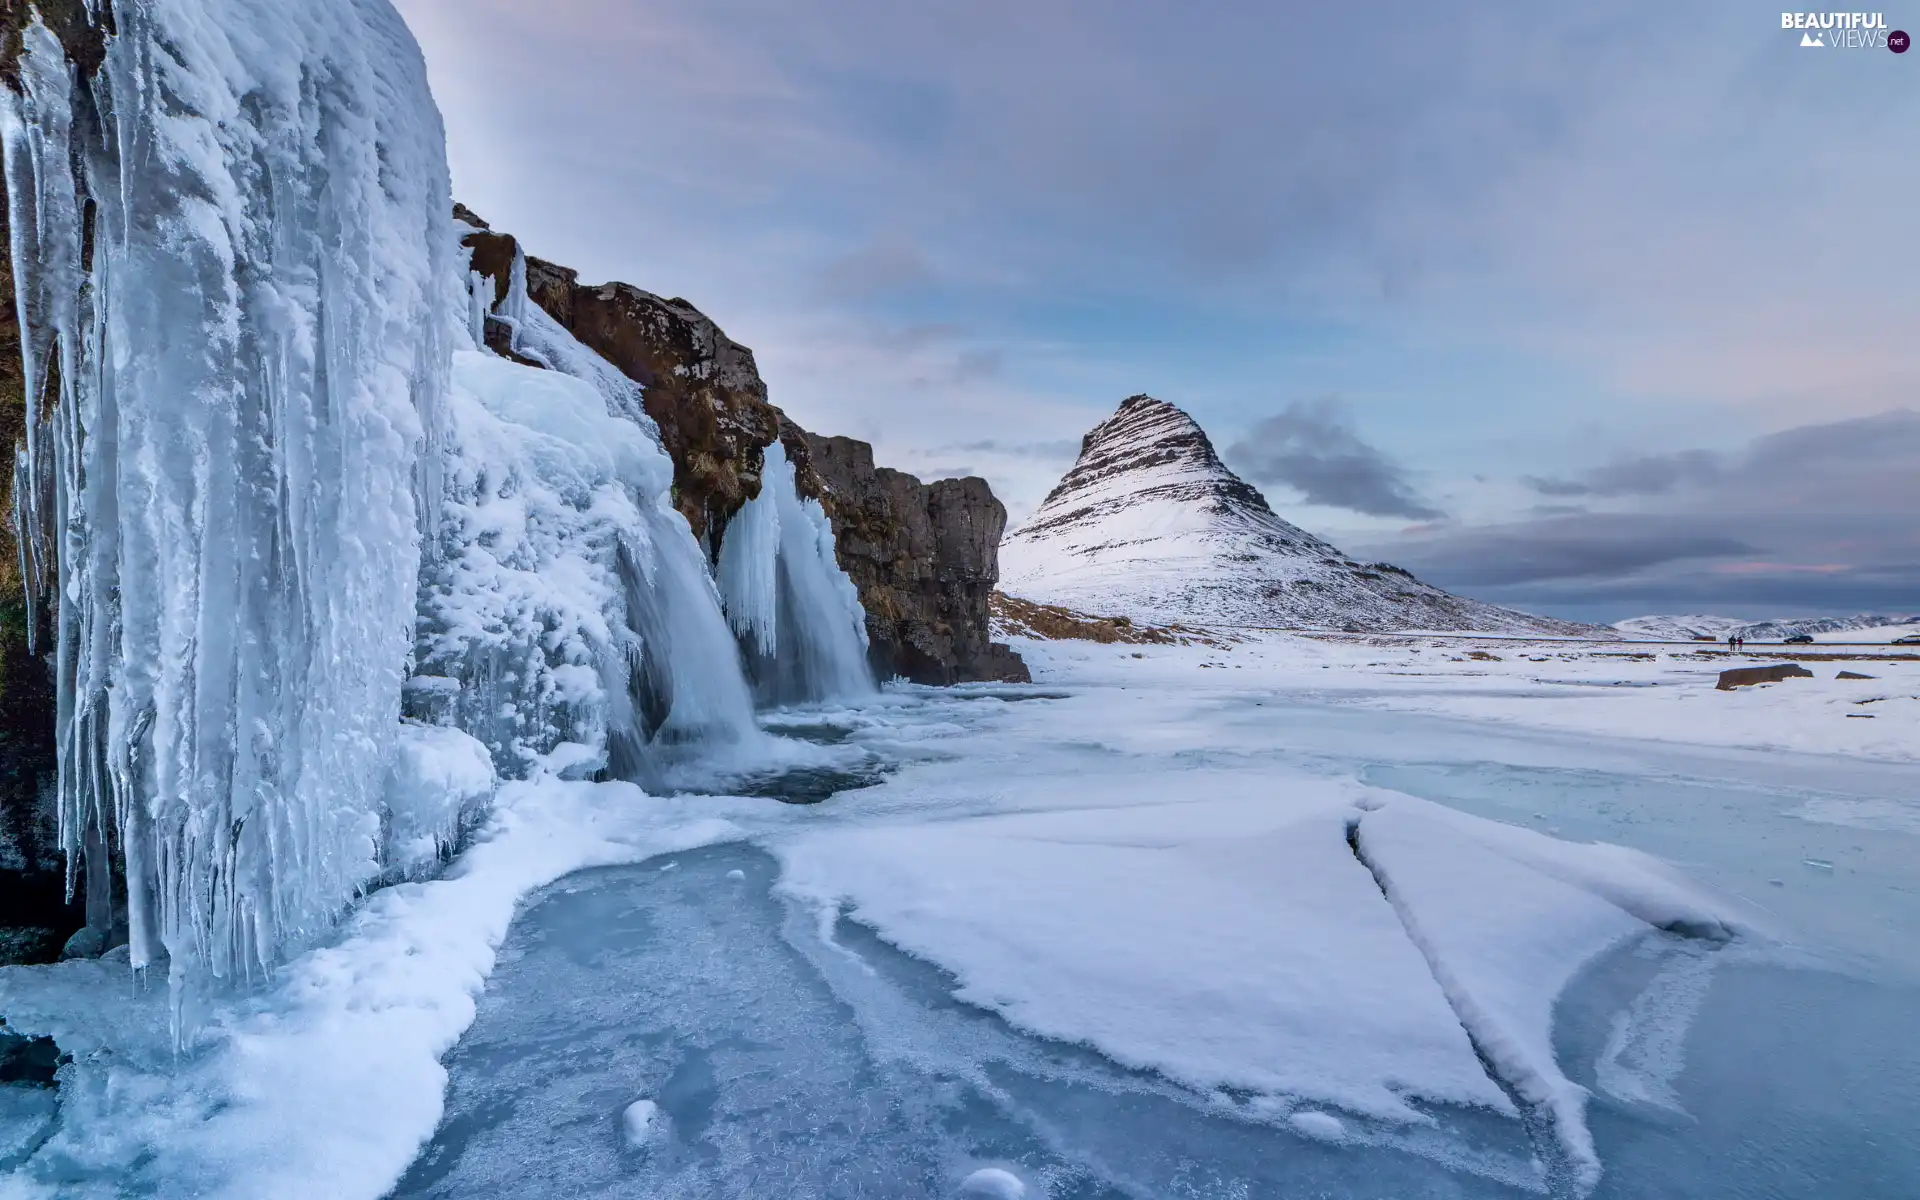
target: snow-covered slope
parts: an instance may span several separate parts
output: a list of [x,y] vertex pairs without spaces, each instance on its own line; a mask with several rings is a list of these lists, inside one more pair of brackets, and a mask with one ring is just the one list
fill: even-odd
[[[1650,615],[1618,621],[1612,627],[1633,639],[1681,641],[1710,636],[1719,640],[1736,633],[1751,640],[1774,640],[1801,633],[1816,635],[1871,631],[1878,633],[1889,629],[1920,623],[1920,617],[1879,614],[1860,614],[1847,617],[1783,618],[1760,621],[1704,614],[1685,615]],[[1882,640],[1876,636],[1867,640]]]
[[1077,462],[1032,516],[1001,543],[1001,588],[1010,595],[1091,612],[1157,622],[1375,630],[1410,629],[1574,633],[1592,630],[1449,595],[1388,564],[1362,564],[1277,516],[1260,493],[1225,467],[1199,424],[1174,405],[1138,394],[1086,436]]

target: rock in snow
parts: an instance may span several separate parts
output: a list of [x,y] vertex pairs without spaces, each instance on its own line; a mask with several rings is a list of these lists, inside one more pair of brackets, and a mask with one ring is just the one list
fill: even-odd
[[1813,672],[1799,665],[1790,663],[1766,666],[1729,669],[1721,672],[1716,685],[1717,690],[1729,691],[1739,687],[1777,682],[1796,677],[1813,678]]
[[1001,544],[1001,588],[1010,595],[1084,611],[1156,622],[1370,631],[1411,629],[1563,634],[1593,632],[1588,628],[1452,596],[1389,564],[1362,564],[1277,516],[1261,493],[1226,468],[1202,428],[1181,408],[1138,394],[1086,436],[1077,462],[1031,517]]

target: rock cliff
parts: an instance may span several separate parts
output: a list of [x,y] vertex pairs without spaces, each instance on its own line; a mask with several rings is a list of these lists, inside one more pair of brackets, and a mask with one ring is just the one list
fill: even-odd
[[802,433],[821,491],[817,494],[834,525],[839,562],[861,593],[875,668],[922,682],[947,684],[967,680],[1028,680],[1024,662],[1008,646],[991,642],[989,606],[997,578],[997,550],[1007,514],[984,480],[974,477],[922,483],[912,475],[874,465],[871,445],[852,439]]
[[[840,565],[855,584],[866,612],[873,667],[882,678],[898,675],[923,683],[1027,679],[1026,667],[1010,649],[990,641],[988,605],[998,574],[998,544],[1007,515],[983,478],[923,482],[906,473],[874,466],[871,445],[842,437],[822,437],[804,430],[771,403],[751,350],[734,341],[686,299],[666,299],[624,283],[582,285],[573,270],[530,256],[524,257],[527,298],[642,387],[645,407],[675,465],[673,502],[712,554],[739,507],[758,493],[764,448],[777,438],[783,443],[803,495],[819,500],[833,523]],[[493,281],[495,302],[507,297],[520,245],[462,206],[454,214],[476,231],[466,237],[474,271]],[[487,343],[498,352],[513,355],[511,328],[496,318],[488,323]]]

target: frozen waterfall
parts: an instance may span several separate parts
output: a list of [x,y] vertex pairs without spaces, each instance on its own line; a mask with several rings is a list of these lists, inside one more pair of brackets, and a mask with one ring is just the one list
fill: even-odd
[[760,494],[743,506],[726,527],[718,560],[718,582],[729,620],[740,639],[759,695],[771,703],[808,702],[855,697],[873,691],[864,614],[856,589],[837,562],[832,528],[819,502],[798,495],[795,470],[778,440],[766,448]]
[[[149,0],[117,6],[103,66],[83,75],[38,20],[27,29],[17,91],[0,87],[0,112],[29,411],[14,491],[24,573],[35,601],[56,608],[60,827],[71,873],[84,877],[90,927],[128,943],[135,968],[166,964],[177,998],[200,981],[253,979],[326,932],[368,887],[429,871],[486,810],[495,777],[612,775],[645,781],[717,744],[756,740],[752,695],[706,559],[668,495],[672,470],[635,386],[526,300],[523,280],[504,308],[533,367],[492,355],[479,337],[488,314],[459,254],[441,127],[417,46],[387,0]],[[849,586],[821,611],[817,562],[790,586],[841,642],[858,634]],[[863,665],[808,651],[803,678],[820,693],[867,686]],[[832,564],[830,535],[803,515],[794,526]]]
[[380,804],[397,734],[419,563],[423,432],[437,432],[450,352],[440,284],[452,267],[444,136],[413,38],[385,0],[352,0],[313,6],[227,0],[154,0],[117,6],[104,66],[84,81],[38,20],[27,29],[20,87],[0,108],[25,354],[29,436],[15,490],[29,581],[42,598],[57,597],[61,837],[71,864],[86,863],[90,908],[106,897],[108,847],[125,855],[129,949],[136,968],[162,960],[244,978],[329,925],[376,867]]
[[[557,639],[553,632],[572,618],[533,624],[515,652],[533,671],[507,670],[513,677],[538,677],[558,640],[571,647],[556,664],[562,674],[537,688],[532,703],[506,708],[485,697],[492,684],[463,689],[466,723],[494,726],[487,743],[529,764],[552,752],[572,757],[572,771],[599,770],[647,784],[667,765],[705,747],[754,739],[753,703],[711,574],[686,519],[670,503],[672,468],[637,384],[580,342],[527,297],[525,254],[517,252],[507,293],[489,313],[491,282],[479,277],[469,288],[472,344],[484,345],[484,321],[489,314],[511,326],[514,354],[546,369],[531,368],[479,353],[455,380],[497,379],[496,386],[455,389],[481,397],[490,417],[508,421],[513,436],[492,439],[490,476],[524,504],[550,480],[572,479],[572,499],[550,504],[516,529],[553,544],[522,556],[524,600],[534,608],[550,606],[555,575],[586,580],[600,616]],[[468,533],[451,533],[453,563],[476,560],[488,571],[503,561],[500,545],[472,532],[491,528],[487,521],[472,522],[474,454],[457,452],[453,502]],[[454,660],[468,674],[497,651],[499,638],[468,637],[450,653],[442,632],[428,661]],[[462,609],[500,593],[468,581],[441,588],[422,608]],[[584,468],[609,492],[592,501],[575,476]],[[569,566],[556,571],[562,544],[586,550],[564,554]],[[509,730],[487,714],[504,711],[517,728]],[[624,466],[594,466],[610,450]],[[508,467],[506,456],[548,460]],[[467,620],[468,631],[504,626]],[[456,420],[455,441],[473,423]],[[542,765],[554,770],[568,765],[550,757]],[[579,689],[558,681],[570,673]]]

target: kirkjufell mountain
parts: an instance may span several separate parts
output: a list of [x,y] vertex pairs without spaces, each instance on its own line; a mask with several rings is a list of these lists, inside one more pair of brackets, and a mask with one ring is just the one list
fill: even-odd
[[1451,595],[1390,564],[1363,564],[1275,514],[1262,494],[1225,466],[1203,429],[1183,409],[1145,395],[1135,395],[1085,436],[1078,460],[1029,519],[1007,535],[1001,545],[1001,591],[1024,599],[1147,622],[1378,631],[1415,629],[1558,634],[1593,631],[1584,626],[1535,616]]

